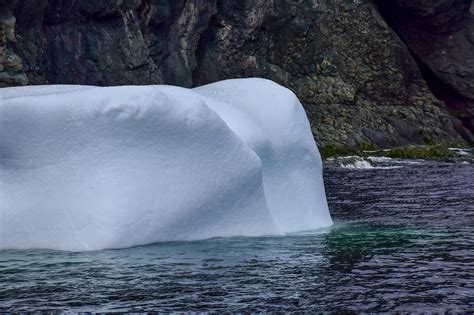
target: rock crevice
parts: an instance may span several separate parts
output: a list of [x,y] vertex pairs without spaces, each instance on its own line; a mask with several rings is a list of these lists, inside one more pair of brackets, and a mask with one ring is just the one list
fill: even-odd
[[472,0],[438,0],[434,1],[410,0],[401,0],[387,1],[377,0],[376,2],[382,14],[393,28],[400,36],[414,55],[434,95],[445,102],[451,114],[455,117],[454,124],[457,130],[467,141],[474,142],[474,18],[471,11]]

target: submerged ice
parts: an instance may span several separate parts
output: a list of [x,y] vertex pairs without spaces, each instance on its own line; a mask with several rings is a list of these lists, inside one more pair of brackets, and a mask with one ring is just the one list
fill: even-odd
[[332,223],[327,206],[322,179],[321,162],[304,110],[292,92],[270,81],[259,79],[240,79],[219,82],[192,90],[169,86],[124,86],[120,87],[52,86],[5,88],[0,90],[0,248],[45,248],[69,250],[87,250],[128,247],[162,241],[203,239],[213,237],[242,235],[249,236],[272,235],[327,227]]

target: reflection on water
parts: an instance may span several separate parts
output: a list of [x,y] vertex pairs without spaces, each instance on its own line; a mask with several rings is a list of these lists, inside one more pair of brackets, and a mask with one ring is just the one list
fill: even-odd
[[78,253],[39,250],[33,251],[0,251],[0,311],[16,310],[129,311],[159,310],[164,311],[327,311],[340,312],[363,311],[412,311],[416,310],[466,312],[474,310],[474,181],[474,166],[464,164],[425,163],[421,165],[407,165],[403,167],[360,170],[329,167],[325,173],[328,199],[336,224],[330,230],[279,237],[214,239],[205,241],[165,243],[129,249]]

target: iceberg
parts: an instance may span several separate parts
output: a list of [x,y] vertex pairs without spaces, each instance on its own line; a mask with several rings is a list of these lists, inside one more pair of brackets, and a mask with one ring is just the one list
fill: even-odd
[[195,240],[216,237],[278,235],[327,227],[332,224],[326,200],[322,178],[322,163],[304,111],[296,96],[289,90],[270,81],[261,79],[236,79],[223,81],[193,89],[162,85],[105,87],[57,85],[7,88],[0,89],[0,249],[14,248],[19,249],[42,248],[76,251],[129,247],[165,241]]

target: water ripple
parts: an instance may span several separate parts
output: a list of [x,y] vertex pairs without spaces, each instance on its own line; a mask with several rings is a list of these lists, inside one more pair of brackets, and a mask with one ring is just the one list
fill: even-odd
[[77,253],[43,250],[18,251],[12,250],[0,251],[0,311],[178,311],[251,312],[330,311],[335,313],[416,311],[437,312],[473,312],[474,306],[474,165],[439,163],[424,163],[395,168],[370,169],[362,171],[340,168],[328,168],[325,173],[328,200],[336,225],[329,230],[278,237],[213,239],[205,241],[164,243],[128,249]]

